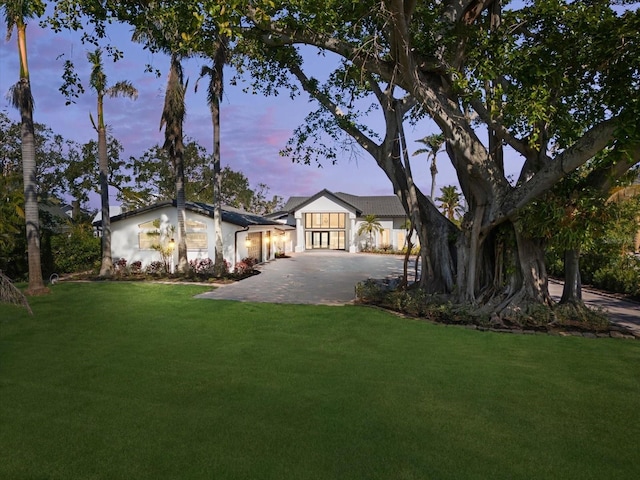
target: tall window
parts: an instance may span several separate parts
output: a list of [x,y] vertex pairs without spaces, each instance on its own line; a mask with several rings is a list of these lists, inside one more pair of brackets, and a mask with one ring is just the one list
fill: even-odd
[[305,213],[305,229],[344,229],[345,225],[346,213]]

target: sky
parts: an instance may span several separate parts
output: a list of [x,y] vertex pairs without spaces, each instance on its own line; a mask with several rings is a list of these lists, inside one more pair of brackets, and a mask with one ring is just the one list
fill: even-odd
[[[288,198],[292,196],[310,196],[324,189],[358,195],[390,195],[394,193],[390,182],[371,156],[362,150],[355,160],[347,151],[335,165],[325,161],[322,167],[292,163],[291,159],[279,155],[296,127],[302,123],[308,113],[318,108],[305,93],[292,101],[286,92],[276,97],[268,97],[242,92],[248,84],[231,85],[227,82],[221,108],[221,164],[243,173],[254,188],[259,183],[267,184],[270,194]],[[70,32],[55,33],[39,27],[34,20],[27,27],[28,55],[32,89],[35,102],[34,121],[48,126],[56,133],[82,144],[98,139],[89,119],[90,112],[95,118],[96,100],[88,86],[89,65],[85,54],[94,47],[82,45],[78,35]],[[152,146],[163,143],[163,133],[159,129],[169,62],[165,55],[151,53],[131,42],[128,28],[120,25],[111,34],[111,41],[124,50],[124,59],[114,63],[103,54],[108,85],[124,80],[130,81],[139,91],[137,100],[123,98],[105,99],[105,119],[110,132],[124,147],[123,158],[140,155]],[[185,76],[189,78],[189,87],[186,98],[187,112],[184,135],[195,140],[212,154],[212,128],[210,112],[206,100],[206,78],[196,94],[193,89],[205,60],[191,59],[183,64]],[[18,80],[19,72],[15,30],[10,41],[6,41],[6,25],[2,26],[0,45],[0,110],[5,111],[13,121],[19,121],[19,116],[6,97],[9,88]],[[75,103],[67,106],[59,90],[64,59],[72,60],[78,70],[86,91]],[[411,153],[425,146],[415,141],[438,131],[432,123],[426,120],[416,126],[405,125],[408,148]],[[426,154],[412,157],[412,167],[418,185],[427,196],[432,186]],[[457,184],[455,173],[445,153],[439,153],[438,161],[437,193],[441,186]],[[326,60],[313,54],[305,56],[305,62],[315,72],[321,73]],[[370,118],[371,126],[382,125],[381,112],[374,112]],[[164,73],[160,78],[144,71],[147,63]],[[99,201],[96,194],[91,201],[91,207],[98,208]],[[229,68],[225,73],[227,79],[231,78],[233,71]],[[111,204],[117,204],[114,193]]]

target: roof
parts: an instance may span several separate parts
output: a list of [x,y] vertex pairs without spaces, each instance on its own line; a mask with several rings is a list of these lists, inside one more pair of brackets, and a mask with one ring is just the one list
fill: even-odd
[[299,209],[320,197],[325,196],[332,198],[353,207],[358,215],[363,216],[372,214],[381,217],[405,217],[406,213],[399,198],[395,195],[381,196],[358,196],[342,192],[334,193],[325,189],[310,197],[294,196],[289,198],[283,208],[284,211],[291,212]]
[[[243,227],[260,226],[271,226],[285,228],[281,223],[269,220],[261,216],[232,207],[224,206],[222,209],[222,221]],[[176,200],[171,201],[165,201],[130,211],[124,212],[111,218],[111,222],[115,222],[158,209],[168,207],[176,207]],[[185,205],[186,210],[213,218],[214,214],[214,205],[200,202],[186,202]]]

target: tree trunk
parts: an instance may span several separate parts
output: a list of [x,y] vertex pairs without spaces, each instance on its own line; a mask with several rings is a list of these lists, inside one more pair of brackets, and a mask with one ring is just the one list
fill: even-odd
[[101,112],[99,110],[98,115],[99,120],[98,135],[99,176],[101,196],[102,228],[101,246],[102,252],[102,258],[100,272],[100,277],[110,277],[113,273],[113,265],[111,245],[111,227],[109,205],[108,159],[106,133],[106,129],[104,125],[100,125]]
[[35,135],[33,119],[33,99],[30,85],[28,63],[27,58],[26,25],[21,19],[17,24],[17,40],[20,64],[20,79],[14,91],[13,104],[19,108],[21,119],[21,146],[25,208],[24,208],[28,256],[29,284],[26,293],[30,295],[49,293],[43,282],[41,260],[39,211],[36,188],[37,184],[36,173]]
[[435,194],[436,196],[436,177],[438,172],[436,162],[436,155],[437,154],[433,153],[433,157],[430,169],[431,177],[431,191],[430,195],[431,201],[435,203],[436,199]]
[[216,99],[212,108],[214,135],[213,172],[213,188],[214,220],[215,250],[214,266],[216,274],[221,275],[225,272],[225,267],[223,251],[222,226],[222,188],[221,165],[220,138],[220,110],[219,103]]
[[[412,237],[413,230],[407,230],[406,240],[405,243],[406,251],[404,256],[403,265],[403,278],[401,286],[402,288],[406,288],[408,285],[408,265],[411,252],[413,248]],[[414,279],[417,281],[417,273]]]
[[548,278],[546,268],[544,252],[540,242],[527,237],[516,226],[515,230],[519,264],[518,266],[522,277],[522,288],[525,294],[526,299],[544,305],[551,306],[552,302],[548,288]]
[[564,255],[564,283],[562,296],[560,302],[562,304],[572,303],[573,304],[582,304],[581,278],[579,268],[579,249],[575,249],[565,250]]
[[180,147],[175,149],[179,151],[174,160],[176,168],[176,206],[178,221],[178,259],[177,272],[180,274],[187,274],[189,267],[187,253],[186,230],[186,203],[185,186],[184,165],[182,148]]
[[[22,122],[21,128],[22,136],[22,146],[21,144],[24,185],[25,215],[29,276],[29,284],[26,293],[30,295],[36,295],[48,293],[48,288],[44,286],[41,264],[40,231],[38,203],[36,189],[37,184],[36,173],[35,146],[35,138],[32,112],[28,109],[21,110]],[[27,94],[31,95],[29,90]]]

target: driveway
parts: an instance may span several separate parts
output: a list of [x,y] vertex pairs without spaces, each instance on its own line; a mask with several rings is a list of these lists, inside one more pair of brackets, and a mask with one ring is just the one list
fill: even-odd
[[381,255],[361,253],[353,254],[341,251],[315,251],[291,254],[291,258],[282,258],[257,266],[261,273],[238,282],[220,286],[215,290],[198,296],[204,298],[276,303],[323,304],[341,305],[352,302],[355,298],[355,286],[358,282],[371,278],[397,277],[402,275],[404,257],[395,255]]
[[[361,253],[353,254],[340,251],[314,251],[294,254],[289,258],[278,259],[259,266],[261,273],[238,282],[220,286],[216,290],[199,295],[199,298],[221,299],[275,303],[344,305],[355,300],[355,286],[358,282],[371,278],[397,277],[402,275],[404,257],[395,255],[381,255]],[[596,292],[583,290],[583,298],[588,305],[601,308],[608,311],[611,322],[627,327],[640,335],[640,304],[623,300]],[[550,294],[555,300],[559,300],[562,292],[562,285],[556,282],[550,282],[549,286]],[[413,270],[413,256],[409,266],[410,275]]]

